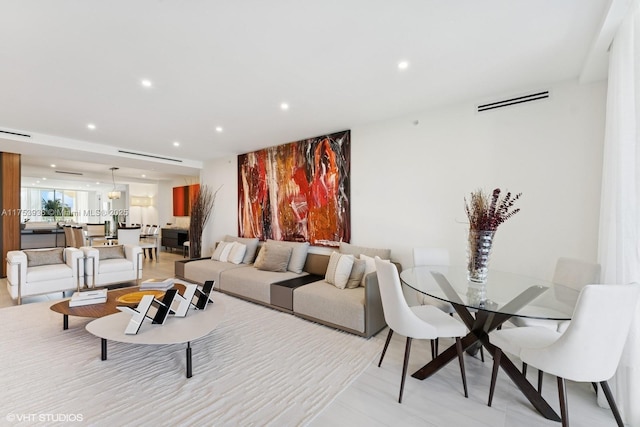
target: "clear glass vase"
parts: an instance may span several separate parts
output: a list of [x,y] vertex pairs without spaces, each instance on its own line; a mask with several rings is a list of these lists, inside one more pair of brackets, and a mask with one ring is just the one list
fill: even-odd
[[468,264],[467,266],[469,282],[482,284],[486,283],[487,278],[489,261],[495,230],[476,230],[470,229],[468,239]]

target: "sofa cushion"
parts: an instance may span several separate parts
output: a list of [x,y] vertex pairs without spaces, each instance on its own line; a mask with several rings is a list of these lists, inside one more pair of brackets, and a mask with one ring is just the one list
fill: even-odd
[[73,269],[63,263],[61,264],[51,264],[32,267],[28,269],[27,274],[26,282],[30,284],[43,281],[50,281],[58,279],[63,279],[73,277]]
[[118,245],[114,246],[99,246],[93,247],[98,250],[99,256],[99,260],[120,259],[125,259],[125,254],[124,249],[122,245]]
[[359,259],[354,259],[354,263],[347,283],[345,288],[351,289],[356,288],[362,285],[363,280],[366,266],[365,260]]
[[223,241],[218,244],[211,258],[216,261],[226,262],[229,254],[233,246],[233,242],[225,242]]
[[98,270],[99,274],[108,273],[127,271],[133,270],[134,266],[133,262],[125,258],[110,258],[112,259],[100,260],[99,268]]
[[220,276],[223,271],[239,268],[253,268],[243,264],[232,264],[234,263],[216,261],[211,259],[202,259],[204,260],[191,261],[184,264],[184,278],[190,281],[193,281],[200,284],[204,284],[208,280],[214,280],[214,288],[219,289]]
[[63,248],[54,248],[56,249],[38,250],[25,250],[24,252],[27,258],[27,267],[32,267],[44,265],[60,264],[64,264],[63,252]]
[[344,289],[346,286],[349,279],[354,262],[354,256],[350,254],[341,254],[337,252],[332,252],[330,256],[329,262],[325,276],[326,282],[335,286],[340,289]]
[[244,238],[226,235],[223,240],[227,242],[238,242],[247,246],[246,251],[242,261],[243,264],[248,264],[253,263],[256,256],[259,241],[258,238]]
[[276,245],[288,247],[292,248],[291,258],[288,265],[287,270],[300,274],[303,270],[305,263],[309,246],[310,246],[309,242],[297,242],[279,241],[268,239],[265,246],[272,245]]
[[390,249],[380,249],[370,248],[359,246],[353,245],[348,243],[340,242],[340,246],[339,249],[340,253],[352,254],[356,256],[362,254],[372,257],[378,256],[382,259],[390,259]]
[[276,272],[283,272],[287,271],[287,267],[292,254],[292,248],[284,246],[268,244],[263,246],[255,263],[255,267],[260,270]]
[[[277,272],[260,270],[254,267],[247,267],[227,270],[221,273],[220,278],[220,290],[238,295],[270,305],[270,294],[271,284],[274,283],[301,277],[301,275],[289,271],[283,272]],[[334,287],[339,293],[340,291]]]
[[319,281],[294,289],[293,308],[294,313],[303,315],[323,321],[338,325],[363,333],[365,329],[365,289],[361,287],[341,290],[325,281]]

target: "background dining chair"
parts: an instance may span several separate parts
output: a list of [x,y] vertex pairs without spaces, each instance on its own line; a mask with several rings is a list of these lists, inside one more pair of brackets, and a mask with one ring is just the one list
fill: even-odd
[[117,239],[118,245],[122,245],[126,244],[135,246],[139,246],[140,237],[141,231],[141,227],[136,227],[119,228],[117,231]]
[[73,244],[75,248],[79,248],[85,246],[85,235],[82,226],[75,226],[70,230],[72,230],[73,238]]
[[561,415],[563,427],[569,425],[566,385],[565,380],[600,383],[618,425],[623,426],[621,418],[607,381],[615,374],[637,306],[640,293],[640,286],[636,284],[628,285],[588,285],[584,287],[579,296],[571,322],[563,334],[545,327],[522,327],[494,331],[490,336],[491,343],[496,346],[488,405],[491,406],[500,359],[503,353],[502,348],[509,348],[511,352],[517,353],[522,361],[542,371],[557,376]]
[[71,225],[63,225],[63,229],[65,238],[65,247],[76,247],[74,241],[73,231],[72,230]]
[[406,342],[401,383],[398,402],[402,403],[402,399],[412,339],[433,339],[441,337],[455,337],[465,397],[468,396],[462,346],[460,337],[466,335],[466,328],[464,324],[433,306],[427,305],[409,307],[403,294],[400,280],[396,266],[388,261],[375,260],[384,315],[389,328],[389,332],[382,352],[378,367],[380,367],[393,334],[397,332],[406,337]]
[[147,257],[146,250],[148,250],[150,259],[153,259],[153,254],[155,251],[156,262],[159,262],[158,250],[159,242],[158,238],[159,236],[159,228],[156,224],[152,226],[148,225],[144,227],[144,232],[142,233],[139,241],[139,245],[142,249],[145,258]]

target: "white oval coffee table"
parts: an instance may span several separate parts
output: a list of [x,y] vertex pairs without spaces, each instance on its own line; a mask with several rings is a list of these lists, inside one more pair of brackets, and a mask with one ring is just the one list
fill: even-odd
[[132,316],[123,312],[113,314],[94,320],[86,325],[87,331],[101,339],[101,360],[107,360],[107,340],[144,345],[187,344],[186,353],[186,377],[191,379],[192,373],[191,341],[204,337],[212,331],[222,322],[225,312],[225,305],[218,300],[214,303],[210,303],[205,310],[190,309],[186,317],[179,317],[169,316],[164,324],[152,324],[150,320],[146,320],[136,335],[128,335],[124,332]]

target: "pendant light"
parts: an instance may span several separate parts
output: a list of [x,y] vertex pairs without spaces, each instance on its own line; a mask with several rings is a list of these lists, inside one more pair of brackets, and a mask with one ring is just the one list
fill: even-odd
[[112,173],[113,189],[113,191],[108,192],[108,198],[112,200],[121,198],[121,192],[116,190],[116,186],[115,182],[114,171],[120,169],[117,167],[111,167],[110,169]]

